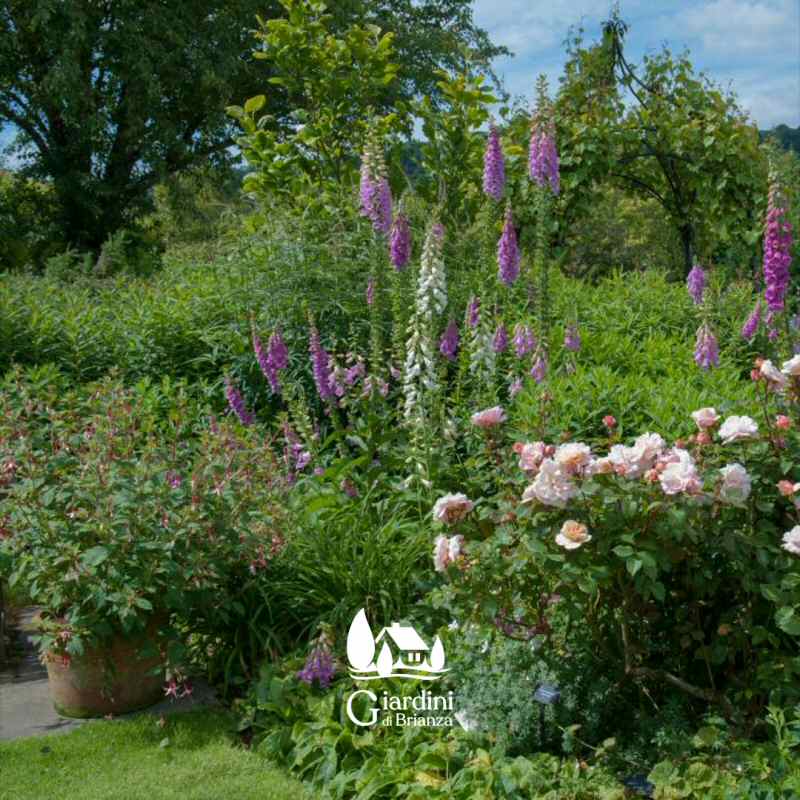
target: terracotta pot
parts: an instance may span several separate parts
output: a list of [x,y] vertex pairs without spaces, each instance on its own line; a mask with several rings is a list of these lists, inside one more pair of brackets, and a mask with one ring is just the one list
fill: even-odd
[[157,667],[161,667],[161,658],[157,655],[145,658],[140,653],[154,643],[161,619],[151,621],[144,633],[133,636],[118,635],[105,646],[88,648],[82,656],[73,656],[66,665],[60,656],[48,654],[46,660],[51,698],[57,712],[63,716],[78,718],[101,717],[110,714],[120,714],[146,708],[163,697],[164,672],[162,667],[156,674],[149,674]]

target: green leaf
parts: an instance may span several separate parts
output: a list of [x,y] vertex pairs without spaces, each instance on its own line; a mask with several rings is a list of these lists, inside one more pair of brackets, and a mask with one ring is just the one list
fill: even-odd
[[785,632],[791,635],[800,636],[800,616],[797,616],[794,609],[790,607],[783,607],[777,611],[775,617],[777,625]]
[[109,550],[103,546],[95,546],[83,554],[81,558],[83,564],[89,567],[96,567],[105,561],[110,555]]

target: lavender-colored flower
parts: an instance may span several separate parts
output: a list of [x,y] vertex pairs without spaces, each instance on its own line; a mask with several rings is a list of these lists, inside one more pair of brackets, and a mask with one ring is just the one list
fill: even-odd
[[171,488],[176,489],[180,487],[182,483],[182,478],[180,474],[172,470],[167,472],[166,477],[167,482]]
[[366,300],[367,306],[371,307],[373,305],[374,301],[375,283],[374,278],[370,277],[367,284],[366,291]]
[[558,195],[560,191],[559,159],[553,131],[548,130],[549,126],[535,126],[532,131],[529,152],[529,173],[531,180],[541,187],[549,186],[554,195]]
[[297,678],[311,686],[316,681],[321,688],[328,688],[336,672],[332,655],[327,649],[320,646],[316,646],[309,655],[302,670],[297,673]]
[[696,345],[694,356],[695,361],[701,369],[706,370],[710,368],[719,366],[719,352],[717,340],[708,324],[704,323],[697,331]]
[[521,358],[534,350],[536,346],[536,338],[528,325],[516,324],[514,332],[513,342],[517,356]]
[[791,225],[787,218],[787,212],[778,193],[777,187],[773,186],[770,190],[765,235],[764,240],[763,267],[765,282],[765,293],[768,309],[776,313],[783,310],[785,296],[788,289],[790,274],[792,237]]
[[507,350],[509,342],[508,332],[504,324],[500,323],[495,332],[492,343],[492,347],[495,353],[502,353]]
[[505,186],[505,172],[504,159],[499,137],[496,127],[492,124],[490,128],[484,158],[484,164],[483,187],[485,194],[494,200],[499,202],[502,198]]
[[498,244],[498,256],[499,276],[501,281],[508,286],[512,285],[519,275],[520,257],[516,233],[513,223],[512,213],[510,205],[506,211],[502,234]]
[[257,362],[263,374],[271,381],[270,375],[272,370],[269,358],[261,340],[254,328],[252,332],[252,343]]
[[440,341],[439,348],[442,355],[450,361],[454,361],[458,351],[460,340],[458,328],[456,322],[451,319]]
[[395,218],[392,228],[390,240],[390,256],[391,262],[397,271],[402,271],[407,265],[410,259],[411,251],[411,236],[409,224],[407,217],[401,211]]
[[523,386],[523,382],[521,378],[515,378],[511,383],[509,387],[509,394],[512,399],[522,390]]
[[578,352],[581,348],[581,339],[577,324],[571,324],[566,328],[564,340],[564,348],[573,352]]
[[265,350],[259,337],[254,329],[252,337],[254,350],[260,369],[269,382],[273,393],[280,394],[281,388],[278,376],[279,371],[288,367],[288,349],[278,329],[271,335]]
[[480,321],[480,298],[476,296],[472,297],[468,306],[467,315],[467,323],[469,328],[473,329],[477,327]]
[[360,378],[365,376],[366,368],[363,361],[359,360],[358,362],[347,369],[345,373],[345,382],[348,386],[352,386]]
[[535,358],[530,374],[538,384],[542,383],[546,376],[548,367],[548,362],[546,353],[542,352]]
[[270,337],[268,344],[268,356],[272,365],[276,371],[287,368],[289,356],[288,349],[282,336],[280,329],[276,329]]
[[386,175],[386,167],[380,142],[374,134],[369,137],[363,154],[360,175],[360,213],[371,220],[375,231],[386,234],[390,233],[392,222],[392,201],[391,192]]
[[319,396],[322,400],[327,400],[333,398],[335,393],[334,388],[331,382],[331,370],[330,357],[326,350],[321,345],[319,333],[315,326],[311,326],[310,337],[309,351],[311,355],[312,366],[312,370],[316,386]]
[[745,340],[750,341],[755,335],[760,325],[762,312],[761,305],[761,300],[758,299],[751,313],[745,322],[741,330],[741,335]]
[[243,425],[249,426],[254,423],[255,419],[254,415],[246,408],[245,402],[241,394],[226,375],[225,380],[225,393],[230,408],[237,416]]
[[702,304],[706,283],[706,275],[700,264],[695,264],[687,277],[687,289],[696,306]]

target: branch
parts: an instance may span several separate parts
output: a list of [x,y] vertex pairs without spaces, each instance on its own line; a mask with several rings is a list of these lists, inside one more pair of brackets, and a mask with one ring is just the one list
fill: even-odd
[[645,190],[661,203],[664,208],[668,211],[670,210],[666,200],[662,195],[643,181],[633,176],[620,173],[611,172],[610,175],[630,182]]
[[49,147],[45,139],[37,130],[29,120],[21,116],[4,103],[0,103],[0,118],[5,118],[9,120],[26,133],[33,140],[43,156],[49,156]]

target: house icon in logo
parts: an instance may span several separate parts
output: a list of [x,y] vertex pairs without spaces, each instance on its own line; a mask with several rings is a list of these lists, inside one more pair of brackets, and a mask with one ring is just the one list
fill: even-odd
[[[443,645],[438,635],[430,648],[414,628],[393,622],[375,637],[367,620],[363,607],[353,619],[347,636],[347,652],[351,677],[358,680],[373,680],[385,678],[402,678],[420,680],[436,680],[449,670],[444,669],[445,657]],[[376,659],[374,654],[380,648]]]

